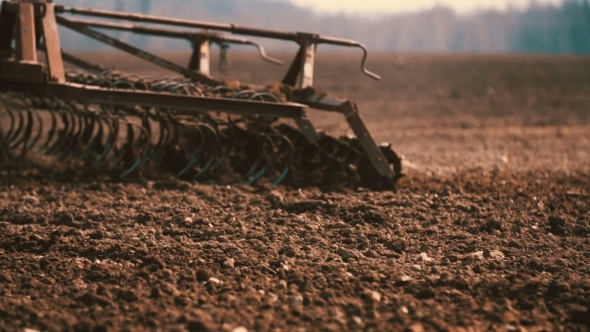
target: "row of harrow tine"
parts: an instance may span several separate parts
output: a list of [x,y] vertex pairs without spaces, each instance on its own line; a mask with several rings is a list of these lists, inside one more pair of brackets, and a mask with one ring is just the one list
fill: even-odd
[[[140,170],[171,173],[181,178],[206,182],[239,182],[252,185],[262,178],[268,178],[273,186],[286,182],[295,186],[324,184],[332,179],[334,183],[359,182],[358,168],[369,163],[356,139],[347,137],[338,139],[321,133],[319,142],[309,142],[298,129],[276,119],[253,116],[219,115],[208,112],[185,114],[174,109],[149,107],[95,104],[66,103],[47,98],[29,98],[23,94],[1,97],[0,115],[3,119],[0,128],[0,155],[23,156],[32,150],[60,161],[76,160],[93,170],[105,170],[121,179]],[[214,88],[180,78],[155,78],[123,75],[117,72],[108,72],[100,75],[69,73],[67,78],[71,82],[117,89],[145,90],[157,92],[273,102],[280,103],[280,98],[270,93],[221,85]]]

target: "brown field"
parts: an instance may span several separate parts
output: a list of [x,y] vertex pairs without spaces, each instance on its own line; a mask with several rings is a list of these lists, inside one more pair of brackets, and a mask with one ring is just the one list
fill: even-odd
[[[361,189],[324,192],[311,187],[298,190],[282,187],[271,190],[239,185],[228,187],[176,181],[151,181],[146,183],[56,182],[34,169],[2,168],[0,172],[0,331],[38,330],[95,331],[130,330],[246,331],[291,331],[395,330],[424,331],[539,331],[546,330],[589,331],[590,321],[590,58],[573,57],[482,55],[445,56],[377,54],[369,56],[368,68],[384,76],[381,82],[372,81],[359,72],[356,54],[319,54],[316,67],[316,86],[323,91],[355,100],[376,140],[389,141],[404,158],[406,177],[400,181],[397,192],[371,192]],[[230,53],[229,76],[243,82],[275,83],[286,68],[261,63],[254,55]],[[333,114],[311,112],[315,125],[337,136],[348,132],[343,120]],[[164,74],[151,67],[114,54],[103,55],[99,58],[122,69],[153,75]],[[169,58],[185,63],[189,54],[170,54]]]

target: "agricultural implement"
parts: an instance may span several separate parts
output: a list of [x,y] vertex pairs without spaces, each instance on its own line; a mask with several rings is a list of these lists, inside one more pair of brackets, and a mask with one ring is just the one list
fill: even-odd
[[[401,175],[401,161],[389,144],[377,145],[360,117],[356,104],[350,100],[331,97],[313,88],[314,57],[319,44],[358,48],[363,52],[361,71],[373,79],[381,78],[364,67],[368,50],[359,42],[307,33],[282,31],[258,28],[58,5],[49,0],[2,1],[0,19],[0,161],[19,161],[30,154],[39,160],[48,158],[119,178],[165,172],[189,180],[218,183],[240,182],[250,184],[265,180],[272,185],[285,184],[295,186],[347,184],[379,190],[393,188]],[[237,83],[213,77],[210,72],[211,47],[218,44],[224,57],[228,44],[243,44],[257,47],[263,60],[275,63],[281,62],[268,56],[260,44],[242,37],[259,37],[291,41],[300,46],[281,83],[266,85]],[[157,78],[140,76],[109,70],[62,50],[57,26],[64,27],[174,72],[179,75]],[[192,54],[186,67],[108,35],[105,30],[187,40],[192,47]],[[308,108],[343,114],[355,136],[335,137],[317,131],[305,113]],[[65,70],[64,61],[79,69]],[[37,59],[41,51],[45,59]]]

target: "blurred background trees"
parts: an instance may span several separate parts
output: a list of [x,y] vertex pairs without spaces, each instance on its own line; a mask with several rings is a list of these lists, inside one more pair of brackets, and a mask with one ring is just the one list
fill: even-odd
[[[324,15],[316,14],[307,9],[298,7],[285,0],[175,0],[163,1],[141,0],[64,0],[55,2],[62,4],[121,10],[200,20],[252,25],[292,30],[318,32],[323,34],[360,40],[373,50],[384,50],[404,52],[453,53],[521,53],[590,54],[590,0],[565,0],[561,6],[539,5],[533,1],[526,10],[511,9],[506,11],[489,10],[460,15],[445,6],[436,6],[428,11],[370,17],[343,15]],[[143,38],[120,33],[119,37],[149,48],[186,49],[187,43],[155,38]],[[63,39],[64,47],[71,49],[89,49],[103,46],[72,33],[67,33]],[[263,41],[268,49],[279,49],[287,45],[279,42]]]

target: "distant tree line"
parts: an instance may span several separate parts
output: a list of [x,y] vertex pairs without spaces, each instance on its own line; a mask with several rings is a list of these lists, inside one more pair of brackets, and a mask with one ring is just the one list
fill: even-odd
[[[590,54],[590,0],[566,0],[559,6],[532,4],[526,10],[511,9],[507,11],[487,10],[461,16],[448,7],[438,6],[423,12],[389,15],[373,18],[345,15],[320,15],[296,6],[285,0],[178,0],[162,1],[140,0],[64,0],[57,3],[148,13],[172,17],[260,26],[271,28],[315,32],[323,34],[359,40],[373,50],[389,50],[403,52],[426,52],[441,53],[464,52],[484,53],[497,52],[572,54]],[[121,33],[116,36],[142,46],[171,49],[188,47],[186,42],[174,42],[159,38],[144,38]],[[66,33],[63,43],[65,48],[86,49],[95,48],[98,43],[90,41],[73,33]],[[286,44],[265,40],[264,44],[270,49],[282,48]]]

